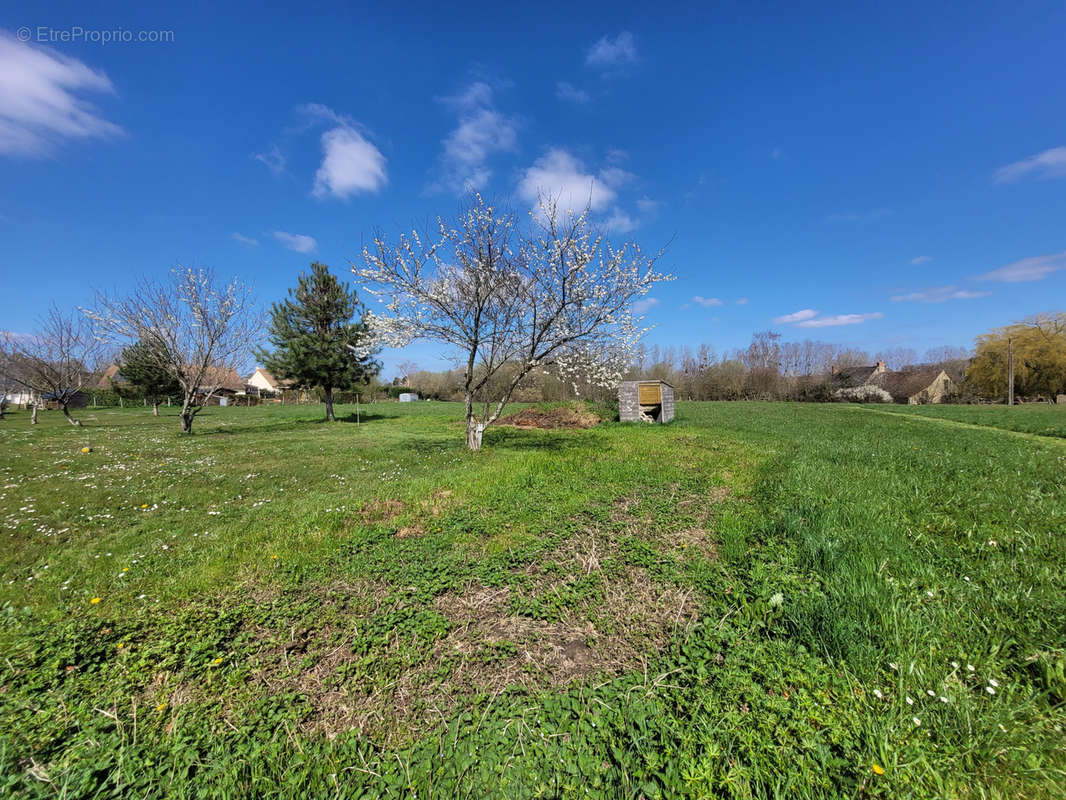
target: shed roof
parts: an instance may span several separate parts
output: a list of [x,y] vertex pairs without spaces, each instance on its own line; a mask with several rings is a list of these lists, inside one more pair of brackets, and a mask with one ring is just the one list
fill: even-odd
[[888,392],[895,399],[909,399],[927,389],[942,375],[947,375],[942,369],[926,369],[920,370],[889,372],[882,373],[873,377],[870,382]]

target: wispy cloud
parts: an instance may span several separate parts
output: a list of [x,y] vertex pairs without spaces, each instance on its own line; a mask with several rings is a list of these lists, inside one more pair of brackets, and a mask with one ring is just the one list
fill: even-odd
[[784,156],[784,150],[780,147],[774,147],[771,152],[770,157],[774,160],[781,160]]
[[737,305],[742,305],[740,306],[746,305],[749,303],[749,299],[745,297],[740,297],[742,298],[739,298],[735,301]]
[[703,297],[698,295],[691,298],[691,302],[705,308],[715,307],[723,305],[723,301],[716,297]]
[[954,285],[940,287],[934,287],[891,297],[892,302],[906,302],[939,303],[959,299],[971,299],[988,296],[991,292],[964,290]]
[[832,327],[859,324],[868,320],[883,318],[882,312],[872,312],[874,313],[850,314],[843,314],[834,316],[809,319],[797,323],[797,327],[806,328],[811,328]]
[[111,138],[123,135],[124,129],[102,117],[97,109],[80,95],[90,92],[115,94],[111,80],[103,72],[92,69],[79,60],[20,42],[4,31],[0,31],[0,155],[43,157],[50,154],[64,141]]
[[627,31],[623,31],[613,38],[605,35],[586,51],[586,64],[591,67],[606,71],[614,71],[636,63],[638,59],[636,44],[633,34]]
[[826,218],[827,222],[842,223],[840,222],[859,223],[864,223],[874,221],[890,215],[891,211],[883,208],[863,211],[850,211],[831,213]]
[[633,311],[639,314],[644,313],[660,304],[660,301],[656,298],[647,298],[636,301],[632,305]]
[[1019,282],[1028,282],[1041,280],[1055,272],[1066,269],[1066,252],[1044,256],[1027,258],[1019,260],[976,277],[980,280],[988,280],[1012,283]]
[[773,321],[776,324],[789,324],[796,323],[811,319],[817,316],[819,312],[811,309],[804,309],[799,311],[774,318]]
[[932,261],[932,257],[925,255],[920,255],[910,260],[910,264],[914,265],[918,265]]
[[575,86],[569,82],[563,81],[559,81],[556,85],[556,97],[561,100],[578,104],[587,104],[590,100],[590,96],[588,92]]
[[282,231],[274,231],[273,236],[287,248],[290,250],[301,253],[309,253],[313,251],[317,248],[317,242],[312,236],[291,233]]
[[1025,177],[1031,176],[1040,179],[1066,178],[1066,146],[1049,149],[1019,161],[1000,167],[995,174],[995,183],[1006,183],[1015,182]]
[[607,219],[604,224],[606,228],[609,232],[621,234],[629,233],[639,227],[640,222],[624,211],[616,208]]
[[243,235],[239,232],[235,232],[230,236],[234,241],[247,246],[258,246],[259,242],[257,239]]
[[273,145],[269,150],[261,153],[257,153],[253,155],[254,159],[264,164],[273,174],[278,175],[284,172],[287,161],[286,157],[277,145]]
[[440,98],[441,102],[457,110],[459,116],[458,125],[443,141],[443,151],[440,161],[440,178],[431,186],[431,190],[449,190],[461,193],[484,187],[493,175],[488,161],[493,154],[515,150],[517,142],[517,122],[496,110],[493,104],[493,88],[483,81],[476,81],[456,96]]

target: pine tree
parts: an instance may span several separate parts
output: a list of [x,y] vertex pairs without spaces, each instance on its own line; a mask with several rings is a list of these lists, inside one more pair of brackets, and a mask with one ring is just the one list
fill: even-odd
[[325,396],[326,420],[334,420],[333,390],[345,390],[365,381],[379,371],[380,365],[370,356],[357,354],[356,349],[367,336],[367,328],[362,319],[365,310],[354,290],[331,274],[326,265],[313,261],[310,273],[301,273],[296,289],[290,289],[288,299],[272,305],[269,339],[274,348],[274,352],[260,351],[259,356],[266,368],[282,379],[288,379],[301,386],[322,388]]
[[144,397],[151,403],[154,415],[158,416],[158,407],[161,400],[171,395],[181,394],[181,387],[176,378],[166,367],[167,359],[161,349],[161,345],[142,340],[122,349],[120,374],[129,388],[116,383],[115,387],[118,394],[133,397]]

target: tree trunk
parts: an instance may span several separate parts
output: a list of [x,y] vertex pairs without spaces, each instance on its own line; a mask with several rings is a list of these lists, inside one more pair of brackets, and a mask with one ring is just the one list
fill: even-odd
[[328,385],[325,389],[325,394],[326,416],[327,421],[335,421],[334,409],[333,406],[333,387]]
[[66,403],[61,403],[61,409],[68,422],[73,426],[80,426],[81,422],[73,418],[70,413],[68,407]]
[[472,451],[477,451],[481,449],[483,436],[484,426],[473,414],[467,415],[467,435],[466,439],[468,449]]
[[159,405],[158,401],[154,401],[152,405],[152,410],[153,416],[159,417]]
[[36,403],[32,403],[31,408],[32,408],[31,417],[31,425],[34,425],[38,424],[38,406]]

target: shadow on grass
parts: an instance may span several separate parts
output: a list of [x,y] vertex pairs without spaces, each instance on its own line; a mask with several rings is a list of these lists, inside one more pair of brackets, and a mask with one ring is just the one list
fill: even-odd
[[574,435],[575,431],[567,430],[529,430],[502,427],[486,430],[482,447],[503,449],[560,452],[579,448],[587,450],[595,442],[588,437]]

